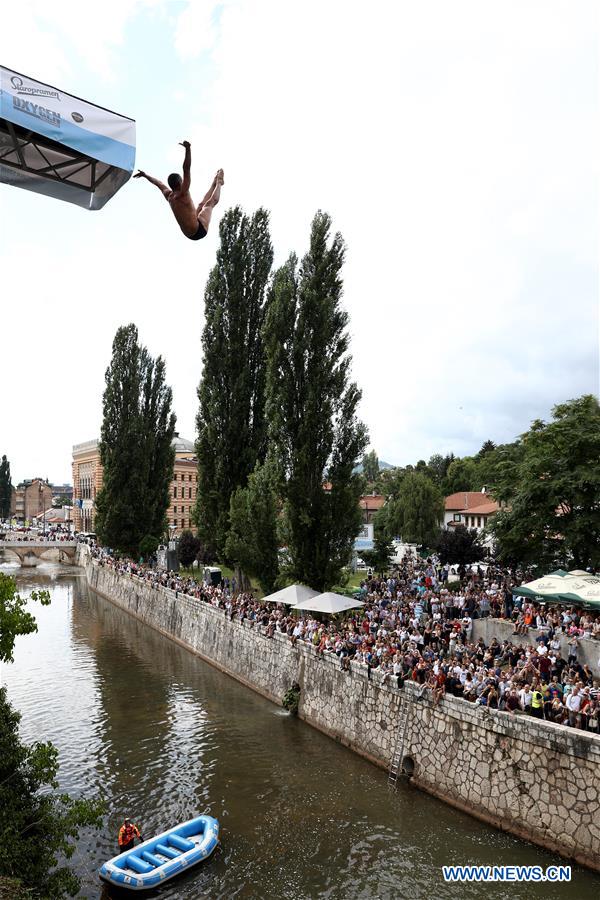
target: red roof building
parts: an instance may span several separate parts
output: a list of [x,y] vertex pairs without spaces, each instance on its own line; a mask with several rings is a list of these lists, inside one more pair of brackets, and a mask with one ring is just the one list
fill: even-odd
[[478,492],[463,492],[453,494],[445,498],[444,528],[450,528],[462,525],[470,529],[482,530],[486,527],[489,517],[495,514],[500,508],[499,504],[488,494],[484,491]]
[[375,515],[385,504],[385,499],[384,495],[373,494],[362,496],[359,500],[359,505],[363,513],[363,520],[366,525],[372,522]]

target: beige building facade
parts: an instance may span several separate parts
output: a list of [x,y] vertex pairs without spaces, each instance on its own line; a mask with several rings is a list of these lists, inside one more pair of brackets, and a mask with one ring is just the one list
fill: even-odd
[[35,478],[25,480],[13,488],[11,502],[11,518],[15,518],[20,522],[32,522],[33,518],[43,513],[45,509],[51,507],[53,492],[51,486],[45,479]]
[[[73,446],[73,500],[74,529],[79,532],[94,532],[95,514],[95,500],[102,486],[103,471],[100,459],[99,440],[93,440]],[[167,516],[170,534],[178,535],[184,530],[195,530],[192,521],[192,511],[196,501],[197,487],[197,461],[193,443],[176,435],[173,440],[175,459],[172,481],[170,487],[170,505],[167,511]]]

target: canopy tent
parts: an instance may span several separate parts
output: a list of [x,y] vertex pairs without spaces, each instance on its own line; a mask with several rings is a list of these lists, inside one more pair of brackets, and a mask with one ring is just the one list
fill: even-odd
[[279,603],[292,606],[301,602],[309,600],[318,595],[318,591],[301,584],[293,584],[285,588],[263,598],[263,602],[272,603]]
[[362,602],[333,592],[326,592],[307,600],[301,602],[291,608],[301,611],[307,611],[334,614],[347,610],[365,606]]
[[600,577],[595,576],[588,573],[578,574],[582,571],[568,572],[560,569],[544,577],[512,589],[513,595],[527,597],[547,602],[581,606],[588,609],[600,610]]
[[135,165],[135,121],[87,102],[57,89],[0,66],[0,182],[29,190],[94,210],[102,208],[129,179]]

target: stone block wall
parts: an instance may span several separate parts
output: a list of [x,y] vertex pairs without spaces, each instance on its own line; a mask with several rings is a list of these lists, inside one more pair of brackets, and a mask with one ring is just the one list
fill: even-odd
[[545,722],[478,707],[458,698],[446,697],[437,707],[411,683],[400,690],[392,683],[383,684],[377,671],[368,679],[365,667],[353,663],[350,672],[342,671],[335,655],[318,658],[312,648],[302,644],[293,647],[286,636],[266,637],[259,626],[227,620],[224,612],[192,598],[163,589],[154,589],[138,577],[117,575],[113,570],[82,558],[91,587],[109,600],[277,704],[294,681],[301,685],[299,714],[305,721],[382,767],[388,767],[396,746],[400,706],[405,703],[408,715],[401,756],[414,784],[448,803],[499,828],[563,854],[600,871],[600,737]]

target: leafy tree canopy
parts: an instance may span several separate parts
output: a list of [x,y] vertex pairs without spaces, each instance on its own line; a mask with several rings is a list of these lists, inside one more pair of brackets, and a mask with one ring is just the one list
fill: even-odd
[[[5,688],[0,688],[0,835],[0,890],[12,879],[16,880],[14,897],[18,897],[23,888],[33,888],[36,895],[52,900],[75,895],[79,888],[79,880],[68,866],[59,865],[59,859],[69,859],[74,852],[80,828],[86,826],[100,827],[104,804],[99,800],[74,800],[65,793],[57,793],[58,752],[52,744],[38,742],[28,745],[21,741],[19,735],[20,716],[8,702]],[[15,637],[37,631],[36,621],[26,608],[28,600],[38,601],[45,606],[51,601],[47,591],[32,592],[26,600],[19,595],[14,579],[0,572],[0,662],[13,662]]]
[[12,488],[12,483],[10,469],[10,464],[6,455],[3,455],[0,464],[0,519],[8,519],[10,515]]
[[535,563],[545,568],[560,565],[569,568],[600,568],[600,408],[597,398],[592,395],[586,395],[554,407],[552,422],[536,420],[514,448],[505,454],[495,451],[498,458],[492,488],[495,497],[507,501],[508,507],[493,517],[491,524],[501,557],[525,563]]
[[101,801],[75,800],[63,793],[57,793],[58,751],[52,744],[38,742],[28,745],[21,741],[18,732],[20,717],[7,700],[5,688],[0,688],[0,834],[0,875],[19,879],[24,886],[33,888],[42,896],[50,900],[76,894],[79,888],[79,879],[68,866],[59,865],[59,858],[67,860],[73,855],[80,830],[84,826],[100,827],[105,806]]
[[216,263],[209,276],[204,296],[203,367],[198,393],[199,407],[197,418],[198,496],[193,516],[199,535],[208,553],[226,562],[225,549],[229,525],[230,499],[237,488],[244,487],[257,462],[262,462],[266,456],[265,385],[265,358],[263,332],[267,289],[273,258],[268,212],[260,208],[250,217],[237,207],[226,212],[219,225],[220,242]]
[[461,565],[468,565],[482,560],[485,556],[485,549],[480,536],[476,529],[469,530],[463,525],[459,525],[453,528],[441,530],[436,546],[437,553],[442,564]]
[[27,635],[37,631],[37,624],[34,617],[26,608],[28,601],[38,601],[43,605],[47,605],[51,602],[49,592],[44,590],[32,592],[27,599],[18,593],[14,579],[5,574],[0,572],[0,663],[13,661],[15,638],[20,635]]
[[362,471],[368,484],[372,484],[377,481],[379,474],[379,460],[375,450],[372,450],[363,456],[362,463]]
[[348,314],[341,308],[342,282],[341,272],[346,248],[339,233],[330,240],[331,220],[325,213],[317,213],[312,224],[309,250],[299,267],[295,254],[275,273],[264,330],[267,355],[267,415],[270,439],[278,466],[278,493],[282,500],[291,578],[323,590],[339,582],[342,570],[349,561],[354,540],[360,529],[361,516],[358,504],[363,482],[355,469],[368,443],[367,429],[356,417],[361,394],[356,384],[350,380]]
[[162,535],[166,528],[166,513],[169,503],[169,493],[174,461],[173,441],[176,419],[172,410],[172,390],[165,383],[165,366],[161,356],[154,360],[145,348],[139,344],[137,327],[132,324],[117,329],[113,344],[111,362],[106,372],[100,450],[103,472],[103,485],[96,501],[96,530],[103,544],[137,557],[142,538],[147,535]]
[[178,555],[180,563],[188,569],[197,558],[202,546],[200,539],[195,536],[190,530],[184,530],[179,537],[178,546]]
[[376,529],[373,549],[361,551],[361,556],[366,564],[382,575],[390,568],[392,558],[395,551],[394,545],[391,539],[387,537],[383,529]]
[[431,547],[436,541],[444,513],[444,504],[442,495],[439,489],[423,472],[407,472],[402,480],[397,495],[388,502],[381,512],[381,520],[387,537],[401,537],[403,541]]
[[262,465],[258,464],[248,480],[247,488],[240,488],[232,495],[230,509],[230,529],[227,540],[226,549],[227,555],[246,576],[258,578],[264,593],[270,593],[274,589],[279,570],[277,519],[277,503],[275,493],[275,477],[272,464],[268,461]]

